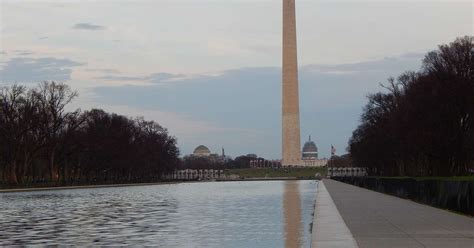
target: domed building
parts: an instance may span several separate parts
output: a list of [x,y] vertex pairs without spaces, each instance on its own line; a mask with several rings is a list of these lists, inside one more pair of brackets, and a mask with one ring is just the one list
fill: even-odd
[[203,157],[209,157],[211,154],[210,149],[203,145],[198,145],[200,146],[196,147],[193,153],[194,156]]
[[309,136],[309,140],[304,144],[302,151],[302,160],[303,166],[308,167],[321,167],[326,165],[327,163],[327,159],[318,159],[318,149],[315,143],[311,140],[311,136]]
[[308,159],[317,159],[318,157],[318,149],[316,145],[312,140],[311,142],[311,136],[310,136],[308,141],[304,144],[302,152],[302,158],[303,160]]

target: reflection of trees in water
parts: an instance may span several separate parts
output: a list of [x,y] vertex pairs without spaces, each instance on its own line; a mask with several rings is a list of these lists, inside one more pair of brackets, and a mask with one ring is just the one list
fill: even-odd
[[299,181],[286,181],[285,184],[284,194],[283,201],[283,207],[285,222],[285,247],[299,247],[303,228],[301,220],[301,205],[299,189]]
[[0,216],[6,216],[0,219],[0,226],[5,227],[0,230],[0,247],[12,245],[29,245],[54,244],[72,244],[80,246],[93,244],[98,245],[123,244],[152,244],[161,239],[166,235],[177,235],[179,227],[172,221],[178,210],[178,200],[171,195],[157,196],[153,190],[144,194],[130,190],[129,194],[122,191],[98,189],[99,192],[87,193],[91,190],[79,191],[73,194],[56,191],[49,194],[42,193],[38,194],[32,193],[5,195],[10,204],[7,208],[0,209]]
[[97,242],[93,244],[128,244],[132,238],[135,244],[144,244],[156,242],[156,240],[160,240],[164,234],[176,235],[178,231],[178,226],[170,221],[177,212],[178,204],[177,199],[171,196],[154,198],[149,195],[128,195],[126,199],[119,197],[111,198],[106,202],[95,202],[82,211],[82,216],[94,220],[84,222],[87,235],[83,235],[91,242]]
[[[152,186],[86,189],[53,191],[47,192],[28,192],[0,195],[0,227],[0,247],[16,245],[21,246],[47,245],[100,246],[150,246],[171,247],[280,247],[285,245],[285,238],[287,247],[296,247],[308,244],[307,218],[312,210],[313,198],[315,191],[314,185],[308,181],[294,182],[272,181],[274,182],[253,182],[199,183]],[[37,194],[43,197],[31,196]]]

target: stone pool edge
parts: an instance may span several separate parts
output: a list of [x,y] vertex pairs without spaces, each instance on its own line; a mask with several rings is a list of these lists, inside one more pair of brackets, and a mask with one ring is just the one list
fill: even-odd
[[40,191],[66,190],[82,189],[105,188],[127,187],[144,186],[162,185],[171,184],[175,184],[184,183],[180,181],[174,182],[169,181],[171,182],[163,182],[147,183],[143,183],[121,184],[113,184],[97,185],[93,185],[71,186],[66,186],[50,187],[28,188],[22,188],[4,189],[0,189],[0,194],[5,193],[31,192]]
[[323,180],[318,182],[316,194],[314,213],[312,226],[311,243],[311,247],[338,247],[357,248],[358,246],[352,234],[344,221],[325,186]]

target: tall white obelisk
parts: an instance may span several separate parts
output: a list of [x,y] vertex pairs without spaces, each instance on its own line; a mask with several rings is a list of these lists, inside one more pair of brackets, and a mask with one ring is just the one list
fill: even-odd
[[283,0],[283,54],[282,77],[282,166],[301,166],[301,155],[300,150],[301,146],[300,139],[299,97],[298,74],[297,51],[296,19],[295,6],[295,0]]

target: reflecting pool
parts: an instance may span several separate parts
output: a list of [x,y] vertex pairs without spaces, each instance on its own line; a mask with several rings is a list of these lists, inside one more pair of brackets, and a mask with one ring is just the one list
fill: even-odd
[[189,183],[149,186],[60,190],[0,194],[0,246],[17,245],[147,245],[163,247],[310,247],[310,231],[317,181],[255,181],[253,182],[213,182]]

